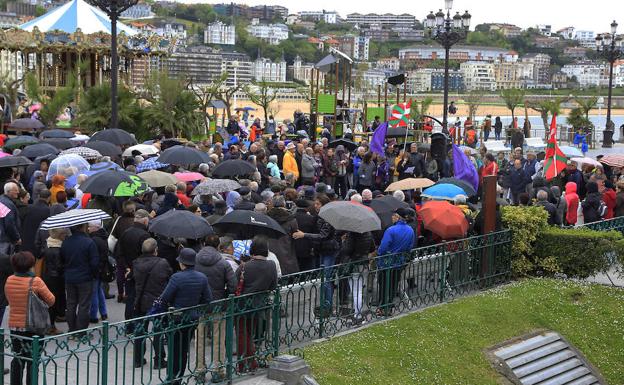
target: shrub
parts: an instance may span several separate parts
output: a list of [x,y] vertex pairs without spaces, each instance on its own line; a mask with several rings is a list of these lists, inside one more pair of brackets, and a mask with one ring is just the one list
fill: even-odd
[[539,232],[548,227],[547,223],[548,219],[548,213],[541,207],[528,207],[506,206],[502,208],[502,219],[505,228],[511,229],[513,234],[512,247],[512,269],[514,274],[523,276],[535,269],[534,265],[531,259],[533,252],[533,246]]
[[623,238],[622,234],[616,231],[602,232],[584,228],[568,229],[549,227],[539,232],[534,248],[534,262],[545,271],[553,272],[553,267],[557,267],[560,272],[571,278],[577,278],[584,279],[597,273],[606,271],[611,266],[613,257],[621,257],[621,249]]

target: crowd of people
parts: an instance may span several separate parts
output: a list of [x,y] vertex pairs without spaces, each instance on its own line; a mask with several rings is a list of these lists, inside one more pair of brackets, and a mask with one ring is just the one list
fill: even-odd
[[[9,327],[14,336],[33,336],[26,328],[27,298],[30,286],[49,306],[50,336],[61,333],[57,325],[63,321],[76,339],[83,338],[89,325],[108,318],[106,301],[114,298],[110,287],[115,280],[117,302],[125,302],[126,320],[153,314],[155,305],[185,308],[220,300],[232,294],[243,295],[275,289],[281,277],[321,267],[332,277],[335,264],[368,260],[377,256],[408,252],[413,248],[446,240],[426,230],[418,213],[426,200],[420,190],[394,191],[391,195],[405,205],[392,212],[392,222],[379,232],[361,233],[339,231],[318,215],[322,207],[334,201],[346,200],[369,206],[373,200],[384,196],[388,184],[408,178],[428,178],[433,181],[453,177],[452,151],[443,161],[432,159],[429,151],[415,143],[405,145],[389,139],[383,155],[372,151],[367,140],[333,142],[322,136],[317,142],[305,137],[266,135],[258,127],[252,140],[233,124],[224,140],[184,144],[208,153],[211,161],[186,168],[209,178],[217,165],[231,159],[251,163],[256,171],[238,179],[241,188],[212,195],[190,195],[200,180],[153,188],[138,196],[122,198],[93,195],[79,189],[90,177],[84,174],[75,175],[75,185],[70,185],[66,174],[49,175],[50,158],[40,159],[27,168],[0,168],[2,184],[0,230],[0,254],[3,294],[0,317],[10,305]],[[480,177],[497,176],[499,204],[543,206],[552,225],[576,225],[624,215],[624,181],[618,168],[581,165],[569,160],[566,170],[550,181],[544,180],[544,162],[538,160],[538,154],[518,148],[508,153],[490,154],[482,142],[479,153],[465,148],[465,153]],[[237,239],[236,234],[222,232],[200,239],[167,238],[150,233],[150,221],[173,210],[188,210],[213,224],[229,212],[242,209],[267,215],[280,225],[285,235],[276,238],[257,236],[250,240]],[[65,229],[40,230],[40,224],[50,216],[79,208],[97,208],[109,214],[112,220],[91,222]],[[376,270],[390,269],[390,274],[379,274],[378,283],[381,311],[387,311],[397,293],[401,262],[378,257]],[[237,324],[240,370],[256,369],[253,333],[260,320],[252,314]],[[467,234],[480,233],[483,227],[478,195],[459,195],[450,201],[464,210],[469,227]],[[186,326],[175,335],[174,362],[174,380],[183,376],[194,326]],[[126,332],[135,336],[134,368],[145,366],[145,334],[148,326],[129,322]],[[27,350],[17,337],[12,341],[16,357],[11,366],[11,384],[21,384],[24,368],[30,376],[29,361],[18,357]],[[362,322],[362,280],[346,279],[353,298],[354,322]],[[116,160],[125,171],[135,172],[150,156],[138,153]],[[336,283],[328,279],[323,288],[325,302],[316,311],[325,316],[330,316]],[[166,368],[164,341],[156,337],[153,344],[155,368]],[[224,338],[212,338],[214,360],[224,363]],[[149,143],[163,148],[167,140],[158,137]],[[180,166],[166,165],[165,172],[184,171]],[[215,319],[212,330],[223,330],[222,321]],[[111,162],[107,156],[89,162]],[[223,366],[214,375],[222,379]]]

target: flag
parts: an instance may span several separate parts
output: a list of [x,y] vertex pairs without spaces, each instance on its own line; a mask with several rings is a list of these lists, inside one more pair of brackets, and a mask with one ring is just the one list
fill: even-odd
[[388,126],[388,122],[384,122],[377,127],[374,132],[371,139],[370,144],[370,150],[374,153],[381,155],[385,155],[384,147]]
[[412,100],[406,103],[400,103],[392,107],[391,116],[389,120],[389,123],[392,128],[399,127],[408,127],[409,123],[409,119],[411,111],[411,106]]
[[567,164],[567,158],[559,148],[557,143],[556,136],[557,129],[556,122],[556,114],[554,114],[552,119],[548,141],[544,161],[544,175],[546,180],[550,181],[565,169]]
[[453,144],[453,162],[454,178],[459,180],[463,180],[473,186],[476,192],[478,190],[479,182],[479,176],[477,171],[475,167],[469,158],[464,154],[459,147]]
[[4,218],[5,217],[9,214],[11,210],[6,206],[4,204],[0,203],[0,218]]

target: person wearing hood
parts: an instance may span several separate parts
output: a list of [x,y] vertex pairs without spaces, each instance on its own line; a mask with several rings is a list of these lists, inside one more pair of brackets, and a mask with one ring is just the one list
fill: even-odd
[[[235,294],[237,283],[236,277],[234,271],[228,262],[217,249],[220,243],[220,238],[216,235],[210,235],[205,238],[205,246],[197,253],[196,260],[195,270],[206,275],[213,297],[213,301],[221,300],[231,294]],[[213,380],[214,382],[221,381],[225,378],[226,349],[225,342],[225,318],[220,314],[211,314],[212,322],[212,356]],[[201,371],[206,368],[205,357],[205,348],[208,343],[206,340],[206,323],[200,321],[197,336],[198,343],[197,354],[198,360],[197,369]]]
[[52,185],[50,189],[51,197],[51,204],[53,204],[57,203],[57,193],[60,191],[65,191],[65,177],[62,175],[57,174],[52,177]]
[[[146,316],[154,302],[161,294],[164,290],[173,271],[167,260],[158,256],[157,240],[148,237],[141,245],[141,256],[134,260],[132,268],[135,284],[135,289],[136,295],[133,304],[135,317],[141,317]],[[143,366],[146,362],[144,358],[145,348],[144,337],[140,337],[148,332],[149,320],[145,319],[142,324],[137,325],[135,332],[136,338],[134,342],[134,349],[133,356],[135,369]],[[154,356],[153,364],[155,369],[166,368],[167,366],[162,334],[154,336],[153,342]]]
[[551,189],[554,197],[554,201],[553,203],[557,209],[557,224],[564,226],[566,223],[567,206],[567,202],[564,196],[562,196],[561,191],[559,186],[552,186]]
[[178,196],[173,192],[165,192],[163,201],[159,208],[159,209],[156,213],[157,216],[161,215],[171,210],[184,208],[180,205]]
[[572,182],[568,182],[565,186],[565,198],[567,205],[567,210],[566,214],[565,219],[568,225],[573,226],[577,224],[578,218],[578,210],[580,201],[579,197],[577,193],[577,187],[576,183]]
[[286,233],[278,238],[272,238],[268,240],[269,246],[269,250],[273,252],[277,257],[279,261],[282,274],[285,275],[296,273],[300,271],[293,240],[292,235],[298,231],[298,224],[296,218],[290,211],[286,209],[286,203],[283,196],[275,196],[272,201],[272,208],[268,210],[267,215],[277,221]]
[[278,159],[277,155],[270,155],[268,159],[268,162],[266,166],[267,169],[270,177],[277,180],[281,180],[281,176],[279,168],[277,162],[278,164]]
[[603,204],[601,199],[602,197],[599,191],[598,186],[596,182],[588,182],[586,186],[587,195],[581,204],[584,218],[584,223],[590,223],[600,221],[603,217],[606,212],[606,206]]
[[235,208],[235,206],[239,204],[242,200],[241,196],[238,192],[234,191],[229,191],[226,198],[226,202],[227,208],[226,213],[228,213],[232,212]]
[[586,190],[585,189],[585,183],[583,175],[577,168],[577,163],[573,161],[568,161],[563,180],[565,183],[570,182],[574,182],[577,187],[576,192],[581,200],[585,197]]
[[226,202],[222,200],[219,200],[214,203],[214,213],[206,218],[208,222],[212,225],[225,215],[228,208]]
[[600,189],[600,184],[604,183],[601,191],[602,195],[602,200],[606,206],[607,209],[603,219],[605,220],[614,218],[615,214],[615,210],[617,203],[616,201],[617,199],[613,183],[608,180],[604,182],[599,182],[599,191]]

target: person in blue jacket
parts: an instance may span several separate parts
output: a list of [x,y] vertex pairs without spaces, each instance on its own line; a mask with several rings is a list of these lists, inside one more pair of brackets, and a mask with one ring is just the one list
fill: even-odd
[[405,255],[410,252],[414,244],[415,236],[414,232],[411,226],[407,224],[406,220],[410,215],[409,209],[405,208],[398,208],[394,213],[392,217],[393,225],[385,230],[384,234],[377,252],[378,283],[379,303],[378,315],[389,315],[392,311],[394,297],[396,296],[402,268],[405,262]]
[[[180,252],[177,260],[182,270],[172,275],[160,298],[166,304],[177,309],[187,308],[210,303],[212,299],[212,295],[206,275],[195,270],[196,251],[189,248],[183,248]],[[187,364],[191,339],[200,313],[196,310],[187,310],[181,320],[174,322],[178,327],[174,334],[173,342],[173,354],[169,356],[173,363],[172,377],[167,379],[169,384],[177,385],[181,383]]]

